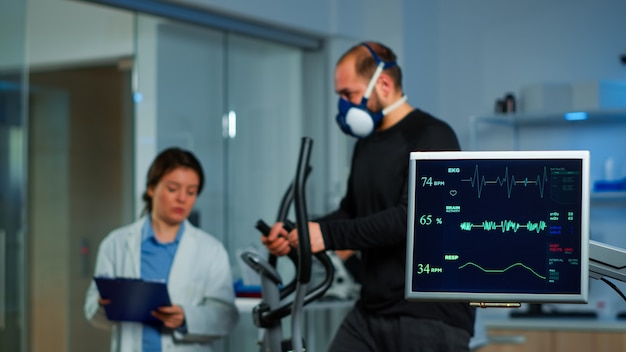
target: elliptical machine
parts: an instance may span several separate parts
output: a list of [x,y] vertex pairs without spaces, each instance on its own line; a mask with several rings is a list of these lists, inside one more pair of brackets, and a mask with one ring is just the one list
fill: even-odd
[[[282,286],[282,279],[276,268],[277,257],[270,254],[268,261],[255,253],[249,252],[243,253],[241,257],[245,263],[258,273],[261,277],[262,300],[253,310],[252,314],[255,325],[266,330],[260,343],[260,352],[305,352],[306,348],[302,333],[303,310],[305,305],[323,296],[333,283],[334,269],[332,262],[325,252],[321,252],[314,255],[321,263],[325,271],[325,279],[316,286],[308,289],[311,277],[312,259],[308,227],[308,218],[306,205],[305,188],[306,180],[311,170],[309,163],[313,140],[305,136],[302,140],[295,178],[282,198],[278,213],[277,220],[283,223],[287,232],[297,227],[299,245],[297,251],[292,249],[288,256],[296,267],[296,274],[294,280],[287,285]],[[291,314],[291,339],[283,339],[281,319]],[[292,202],[295,201],[296,224],[291,223],[286,217]],[[259,220],[255,226],[264,235],[268,235],[270,228],[263,220]]]

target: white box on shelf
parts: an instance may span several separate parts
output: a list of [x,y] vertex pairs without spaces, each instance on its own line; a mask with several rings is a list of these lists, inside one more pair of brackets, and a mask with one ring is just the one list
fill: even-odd
[[567,111],[571,110],[572,104],[572,94],[571,85],[566,83],[542,83],[523,87],[521,88],[521,112],[526,113],[550,113]]
[[592,82],[579,82],[571,84],[572,96],[572,110],[589,110],[612,109],[619,109],[626,108],[626,82],[622,81],[594,81]]

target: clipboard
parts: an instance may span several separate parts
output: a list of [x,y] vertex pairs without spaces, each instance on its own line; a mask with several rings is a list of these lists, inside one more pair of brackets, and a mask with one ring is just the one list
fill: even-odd
[[148,281],[140,279],[126,278],[94,277],[95,282],[101,298],[112,301],[104,307],[107,318],[112,321],[124,321],[139,322],[154,325],[162,325],[161,321],[151,315],[151,311],[163,306],[171,306],[171,302],[169,296],[166,283],[155,281]]

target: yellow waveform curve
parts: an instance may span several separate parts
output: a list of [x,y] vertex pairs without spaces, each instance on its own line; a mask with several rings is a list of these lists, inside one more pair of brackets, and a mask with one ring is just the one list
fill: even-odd
[[489,273],[503,273],[512,268],[516,266],[520,266],[528,270],[536,276],[544,280],[546,279],[546,277],[539,274],[536,271],[520,262],[515,263],[510,265],[504,269],[486,269],[479,265],[475,263],[471,262],[468,262],[458,267],[458,269],[461,269],[465,267],[470,265],[476,267],[484,272]]

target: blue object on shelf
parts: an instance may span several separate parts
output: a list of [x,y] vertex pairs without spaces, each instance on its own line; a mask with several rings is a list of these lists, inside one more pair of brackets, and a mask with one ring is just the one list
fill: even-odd
[[613,192],[616,191],[626,191],[626,177],[618,180],[599,180],[594,183],[594,191],[602,192],[603,191]]
[[260,285],[245,285],[242,279],[238,279],[233,285],[236,297],[261,297],[262,290]]

